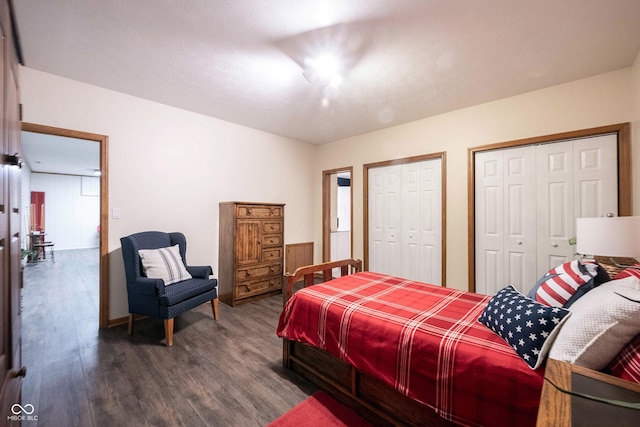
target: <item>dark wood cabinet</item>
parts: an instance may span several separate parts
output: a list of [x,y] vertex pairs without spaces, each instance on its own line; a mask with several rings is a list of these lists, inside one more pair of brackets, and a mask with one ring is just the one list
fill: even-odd
[[21,163],[18,62],[19,50],[17,34],[12,19],[11,3],[3,0],[0,5],[0,29],[2,40],[0,44],[0,57],[2,61],[0,68],[0,95],[4,107],[0,109],[0,120],[3,125],[0,135],[0,144],[2,160],[0,164],[0,376],[2,380],[0,387],[0,425],[10,424],[18,418],[15,408],[11,410],[14,404],[20,403],[22,378],[26,375],[26,368],[22,365],[21,342],[21,251],[20,242],[21,238],[20,169]]
[[284,249],[284,204],[241,202],[224,202],[220,204],[219,221],[219,241],[218,288],[220,301],[233,306],[280,293],[282,289]]

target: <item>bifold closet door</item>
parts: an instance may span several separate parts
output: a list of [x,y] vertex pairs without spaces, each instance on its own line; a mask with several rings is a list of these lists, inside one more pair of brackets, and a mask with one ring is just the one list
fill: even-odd
[[368,199],[369,229],[369,270],[395,276],[402,277],[401,241],[402,214],[402,177],[400,165],[369,168],[369,195]]
[[475,237],[476,251],[476,292],[491,295],[508,284],[513,284],[515,288],[522,292],[526,291],[529,284],[536,281],[536,227],[535,146],[480,152],[475,155],[476,168],[475,187],[476,201]]
[[442,285],[442,183],[442,167],[440,158],[419,162],[402,164],[402,277],[437,285]]
[[423,282],[442,285],[442,159],[430,159],[423,161],[369,169],[369,193],[368,197],[369,233],[369,270]]
[[569,243],[569,239],[575,236],[575,219],[582,217],[600,217],[609,215],[618,216],[617,145],[617,136],[613,134],[537,146],[537,239],[537,276],[539,277],[554,267],[574,258],[574,249]]
[[607,135],[538,145],[479,152],[475,156],[475,236],[476,292],[491,295],[511,283],[521,292],[526,293],[534,286],[538,278],[552,268],[574,258],[574,249],[568,242],[575,234],[575,219],[579,217],[595,217],[618,214],[617,149],[617,136]]

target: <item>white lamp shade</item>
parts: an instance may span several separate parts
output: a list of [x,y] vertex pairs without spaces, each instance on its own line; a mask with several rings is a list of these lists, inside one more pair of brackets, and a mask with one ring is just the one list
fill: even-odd
[[619,257],[640,257],[640,216],[634,216],[632,217],[609,217],[587,218],[577,218],[576,223],[576,251],[580,254],[585,255]]

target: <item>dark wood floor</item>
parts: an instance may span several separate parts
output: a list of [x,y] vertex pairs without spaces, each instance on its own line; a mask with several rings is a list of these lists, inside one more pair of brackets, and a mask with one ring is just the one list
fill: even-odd
[[23,405],[32,404],[38,421],[28,421],[28,426],[264,426],[315,392],[316,387],[281,367],[282,345],[275,333],[278,317],[282,307],[282,296],[277,296],[234,308],[220,303],[220,320],[214,322],[209,303],[176,318],[173,346],[169,348],[164,345],[164,330],[162,320],[148,319],[136,322],[133,336],[127,335],[126,326],[98,330],[98,250],[56,251],[54,263],[48,261],[25,267],[23,295],[23,360],[28,372],[23,384]]

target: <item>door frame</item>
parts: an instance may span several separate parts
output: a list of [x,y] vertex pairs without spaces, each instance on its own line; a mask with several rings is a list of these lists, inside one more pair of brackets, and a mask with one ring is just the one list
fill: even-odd
[[631,156],[630,123],[624,123],[611,125],[541,136],[502,142],[468,148],[468,288],[469,292],[475,292],[475,173],[475,154],[485,151],[556,142],[608,134],[617,134],[618,164],[618,216],[627,216],[632,214],[631,184]]
[[369,229],[368,225],[369,221],[368,200],[369,196],[368,187],[368,177],[369,169],[379,167],[407,164],[428,160],[441,159],[441,188],[442,198],[441,203],[442,231],[441,229],[442,236],[441,249],[442,253],[441,272],[442,281],[441,286],[446,288],[446,225],[447,221],[446,212],[447,199],[446,188],[446,152],[437,152],[428,154],[390,160],[366,164],[363,165],[363,252],[363,269],[368,272],[369,268],[368,262],[369,254]]
[[99,328],[107,328],[109,325],[109,269],[108,246],[108,144],[108,136],[104,135],[37,124],[23,122],[21,130],[31,132],[59,136],[88,140],[96,142],[100,144],[100,168],[101,172],[100,181],[100,218],[99,222],[100,226],[99,239]]
[[353,166],[345,167],[322,171],[322,261],[326,262],[330,261],[331,251],[331,226],[330,222],[331,212],[331,175],[349,171],[351,179],[350,206],[350,221],[351,227],[349,240],[350,244],[350,256],[352,256],[353,246],[353,172]]

